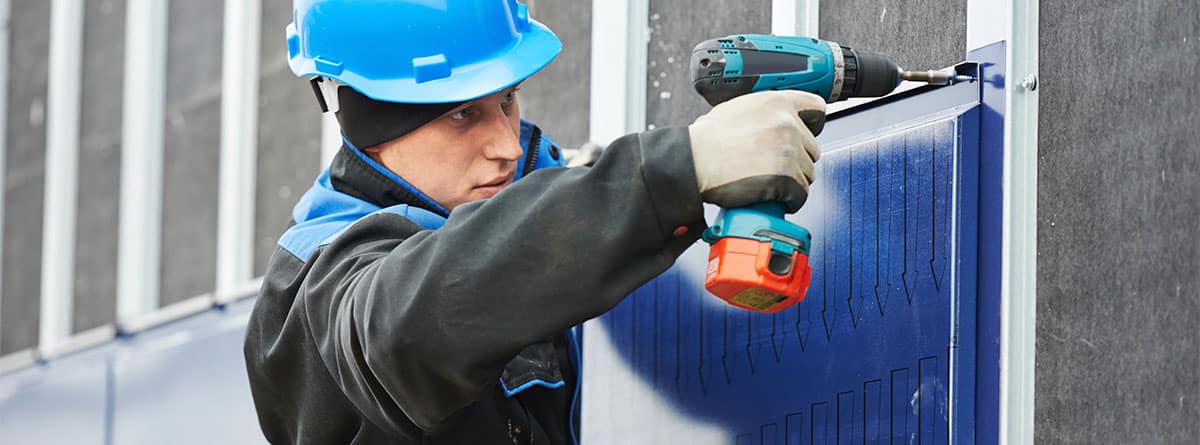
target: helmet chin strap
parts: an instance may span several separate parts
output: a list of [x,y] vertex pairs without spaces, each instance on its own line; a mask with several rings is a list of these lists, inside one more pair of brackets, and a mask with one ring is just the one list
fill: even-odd
[[335,80],[329,78],[317,76],[309,80],[320,105],[322,112],[329,112],[336,113],[341,110],[337,92],[338,88],[343,85]]

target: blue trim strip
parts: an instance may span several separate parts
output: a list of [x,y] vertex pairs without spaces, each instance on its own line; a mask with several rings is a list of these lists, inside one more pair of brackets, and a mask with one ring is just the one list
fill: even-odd
[[342,135],[343,142],[350,150],[354,154],[373,168],[383,174],[439,211],[445,214],[451,213],[442,206],[390,170],[379,164],[369,157],[348,141],[344,135]]
[[582,373],[580,347],[576,335],[576,328],[570,328],[567,332],[569,341],[570,359],[575,368],[576,382],[570,406],[568,421],[568,426],[573,444],[578,445],[579,441],[577,435],[574,422],[579,396],[581,389]]
[[499,379],[501,387],[504,391],[506,396],[511,398],[521,392],[535,386],[540,386],[552,389],[562,388],[565,384],[565,380],[561,380],[557,382],[552,383],[539,379],[534,379],[513,389],[509,390],[502,379]]

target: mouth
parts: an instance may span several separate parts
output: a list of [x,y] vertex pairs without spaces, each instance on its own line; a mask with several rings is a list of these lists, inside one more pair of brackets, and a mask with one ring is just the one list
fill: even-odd
[[474,187],[475,190],[483,193],[487,197],[494,195],[512,183],[513,179],[515,175],[515,171],[513,171],[493,179],[487,182]]

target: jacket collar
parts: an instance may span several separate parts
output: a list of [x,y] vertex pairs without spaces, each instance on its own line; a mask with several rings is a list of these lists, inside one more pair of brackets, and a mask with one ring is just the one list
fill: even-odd
[[[383,208],[404,204],[426,210],[444,217],[449,216],[449,211],[402,178],[364,154],[344,138],[343,145],[334,158],[329,169],[330,182],[335,190]],[[524,153],[518,161],[519,169],[514,181],[539,168],[561,166],[565,165],[562,159],[561,150],[551,141],[543,135],[537,126],[522,119],[521,124],[520,140]]]

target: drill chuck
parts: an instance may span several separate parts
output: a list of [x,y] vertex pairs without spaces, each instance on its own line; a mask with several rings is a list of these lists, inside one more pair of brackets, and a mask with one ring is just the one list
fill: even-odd
[[970,76],[958,74],[951,70],[930,70],[928,71],[902,71],[903,80],[923,82],[935,85],[950,85],[958,82],[975,80]]
[[845,80],[839,100],[854,97],[879,97],[891,93],[901,82],[901,69],[893,62],[882,55],[866,52],[856,51],[850,48],[842,46],[842,53],[845,60]]

